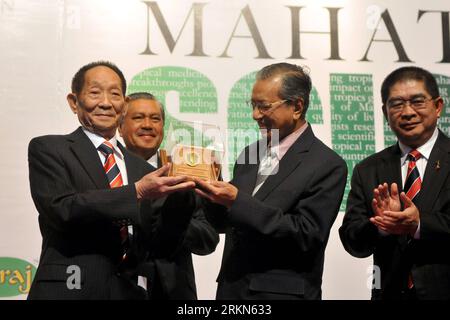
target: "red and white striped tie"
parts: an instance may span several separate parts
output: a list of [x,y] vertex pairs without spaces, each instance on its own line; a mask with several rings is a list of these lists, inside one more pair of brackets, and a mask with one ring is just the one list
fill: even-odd
[[[119,169],[114,156],[114,148],[112,144],[108,141],[104,141],[98,148],[101,153],[105,156],[105,162],[103,166],[109,182],[110,187],[114,188],[123,186],[123,180]],[[124,248],[123,260],[126,258],[127,242],[129,238],[128,229],[128,225],[121,225],[120,230],[120,236],[122,245]]]
[[123,186],[123,182],[122,177],[114,156],[114,148],[110,142],[104,141],[98,148],[100,152],[102,152],[105,157],[105,162],[103,166],[105,171],[106,172],[110,187],[113,188]]

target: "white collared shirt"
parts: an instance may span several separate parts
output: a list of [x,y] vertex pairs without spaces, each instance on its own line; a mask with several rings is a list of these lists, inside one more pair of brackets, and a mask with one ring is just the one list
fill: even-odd
[[[108,141],[113,145],[114,149],[114,157],[120,171],[122,177],[123,185],[128,185],[127,172],[124,157],[121,151],[117,145],[117,140],[115,136]],[[98,148],[106,139],[96,134],[89,131],[83,127],[83,131],[94,145],[97,150],[102,165],[104,164],[106,159],[102,152],[99,151]]]
[[158,169],[158,151],[146,161],[148,162],[146,163],[149,163],[151,165],[156,169]]

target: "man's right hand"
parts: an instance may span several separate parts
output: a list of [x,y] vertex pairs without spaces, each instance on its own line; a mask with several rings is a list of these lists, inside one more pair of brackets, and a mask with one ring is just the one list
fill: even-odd
[[155,199],[160,198],[174,192],[187,190],[195,188],[195,182],[188,180],[188,177],[184,176],[169,177],[165,176],[169,171],[171,164],[167,164],[162,167],[146,175],[139,180],[135,183],[137,195],[138,200],[143,199]]

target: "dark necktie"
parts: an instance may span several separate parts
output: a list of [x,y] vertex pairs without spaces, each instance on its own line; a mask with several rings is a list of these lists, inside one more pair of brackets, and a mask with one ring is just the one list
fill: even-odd
[[[403,189],[409,199],[410,198],[414,203],[416,201],[417,197],[420,192],[421,188],[421,179],[420,174],[417,167],[416,162],[421,156],[421,155],[417,150],[413,150],[408,154],[407,158],[409,162],[408,165],[407,175]],[[413,289],[414,285],[411,271],[408,276],[408,281],[407,285],[409,289]]]
[[403,188],[407,196],[414,202],[420,192],[421,186],[421,180],[420,176],[419,171],[416,165],[416,161],[422,156],[417,150],[413,150],[408,154],[407,159],[409,160],[407,173],[407,177],[405,181],[404,188]]

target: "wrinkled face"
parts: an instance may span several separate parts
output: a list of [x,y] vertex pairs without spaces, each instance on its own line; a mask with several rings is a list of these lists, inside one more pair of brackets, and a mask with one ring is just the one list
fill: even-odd
[[158,102],[154,100],[142,99],[136,99],[128,102],[127,110],[122,123],[119,128],[120,133],[123,138],[128,149],[146,160],[156,153],[163,139],[163,130],[164,124],[160,106]]
[[76,113],[80,122],[85,128],[94,133],[98,134],[106,139],[110,139],[115,135],[118,124],[118,121],[124,106],[125,100],[122,90],[120,77],[110,68],[103,66],[98,66],[89,70],[85,73],[84,84],[79,96],[71,93],[66,97],[73,112]]
[[301,101],[296,103],[288,101],[283,102],[283,98],[279,96],[282,80],[280,76],[275,76],[271,78],[257,81],[256,82],[253,87],[252,96],[252,103],[255,107],[256,105],[265,106],[271,106],[271,108],[265,108],[267,111],[262,112],[263,108],[253,107],[253,118],[257,123],[263,134],[267,130],[268,139],[271,139],[272,133],[268,130],[279,129],[279,139],[282,139],[299,128],[304,123],[300,119],[302,109],[303,107]]
[[412,80],[398,81],[390,88],[390,92],[386,103],[383,107],[383,111],[388,122],[392,130],[401,142],[413,148],[419,147],[428,141],[432,135],[436,127],[443,105],[443,100],[439,97],[432,97],[427,91],[423,81]]

